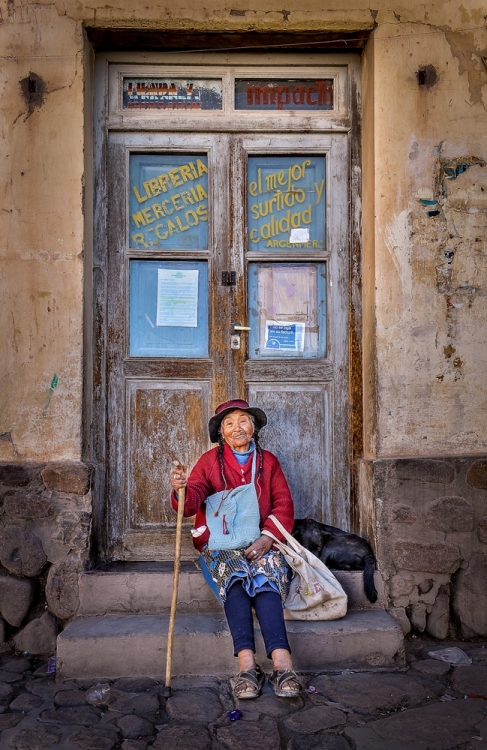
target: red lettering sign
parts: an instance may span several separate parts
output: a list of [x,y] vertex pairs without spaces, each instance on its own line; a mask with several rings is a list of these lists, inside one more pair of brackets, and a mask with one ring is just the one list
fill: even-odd
[[333,79],[284,81],[279,79],[265,81],[253,79],[236,79],[235,86],[235,109],[289,110],[332,110],[334,106],[334,92]]

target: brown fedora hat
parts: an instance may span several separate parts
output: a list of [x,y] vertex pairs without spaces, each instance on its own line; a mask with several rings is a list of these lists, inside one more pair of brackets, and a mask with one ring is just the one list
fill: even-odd
[[236,410],[240,410],[249,413],[254,417],[257,429],[259,430],[267,424],[267,418],[264,411],[257,407],[250,407],[247,401],[240,399],[233,399],[217,406],[214,416],[210,418],[208,426],[211,443],[218,443],[219,428],[222,421],[226,415]]

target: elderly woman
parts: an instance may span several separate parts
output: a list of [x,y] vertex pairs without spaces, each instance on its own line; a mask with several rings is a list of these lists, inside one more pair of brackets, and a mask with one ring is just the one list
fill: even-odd
[[179,470],[173,468],[170,477],[173,490],[171,498],[173,508],[177,509],[178,491],[186,486],[184,516],[196,516],[193,532],[193,542],[218,589],[233,640],[234,654],[238,659],[238,674],[231,680],[234,696],[239,699],[256,698],[260,693],[265,676],[256,661],[252,609],[257,615],[267,655],[273,662],[274,669],[270,682],[278,697],[295,697],[300,693],[301,686],[293,669],[283,614],[283,604],[289,591],[290,573],[282,554],[273,547],[273,540],[264,532],[269,531],[280,539],[284,539],[269,517],[272,513],[288,531],[292,532],[294,517],[292,496],[278,459],[259,445],[259,431],[267,422],[266,413],[243,400],[235,399],[219,405],[209,423],[210,440],[220,444],[202,455],[188,477]]

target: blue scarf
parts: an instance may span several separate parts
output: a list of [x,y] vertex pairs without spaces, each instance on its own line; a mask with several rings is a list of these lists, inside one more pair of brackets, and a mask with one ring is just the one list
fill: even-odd
[[255,449],[255,445],[254,441],[251,441],[249,448],[246,452],[242,452],[236,451],[232,449],[232,451],[237,460],[240,465],[244,465],[248,460],[251,454]]

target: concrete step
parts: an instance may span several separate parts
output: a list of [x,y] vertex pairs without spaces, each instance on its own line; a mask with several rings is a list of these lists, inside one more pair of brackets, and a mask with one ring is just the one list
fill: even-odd
[[[173,581],[173,562],[149,562],[147,563],[114,563],[89,571],[82,572],[79,579],[79,589],[80,603],[78,616],[88,616],[123,613],[136,613],[155,614],[168,613],[170,609]],[[182,561],[178,587],[178,610],[179,614],[222,613],[223,609],[221,605],[205,582],[195,561]]]
[[[79,582],[80,602],[78,616],[92,616],[108,614],[137,613],[154,614],[169,613],[173,580],[173,564],[169,562],[154,562],[150,563],[113,563],[81,574]],[[203,580],[196,561],[182,561],[178,591],[178,610],[179,614],[204,613],[222,613],[221,605]],[[378,601],[374,606],[367,600],[364,593],[362,572],[334,571],[347,594],[349,609],[379,609],[384,607],[383,583],[379,571],[375,576],[376,587],[379,593]]]
[[[76,618],[58,637],[57,672],[59,678],[112,678],[125,676],[148,675],[158,677],[164,675],[167,643],[168,615],[131,614]],[[345,617],[335,621],[319,622],[287,621],[287,627],[295,668],[300,671],[318,671],[351,667],[397,667],[404,663],[403,631],[384,610],[351,610]],[[175,628],[172,673],[176,675],[208,675],[231,674],[236,668],[230,633],[223,616],[212,614],[177,614]],[[264,654],[262,639],[256,623],[257,641],[257,659],[266,671],[271,671],[271,664]]]

